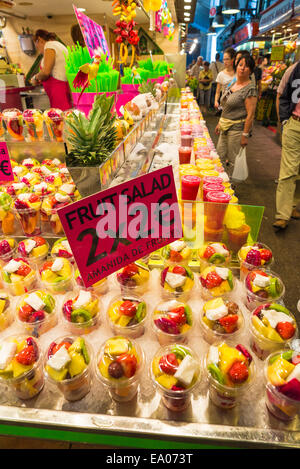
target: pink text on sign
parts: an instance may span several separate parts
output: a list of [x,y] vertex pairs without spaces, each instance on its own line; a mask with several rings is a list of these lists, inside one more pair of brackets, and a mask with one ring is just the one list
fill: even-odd
[[90,286],[125,266],[182,237],[182,228],[172,167],[171,165],[93,195],[60,209],[58,213],[83,281],[86,287]]
[[12,169],[10,158],[6,142],[0,142],[0,182],[5,182],[14,181],[14,175]]

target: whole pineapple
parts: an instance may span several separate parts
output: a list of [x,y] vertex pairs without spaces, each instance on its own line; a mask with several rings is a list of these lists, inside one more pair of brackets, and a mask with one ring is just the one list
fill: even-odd
[[114,97],[107,97],[104,95],[99,95],[95,98],[93,106],[88,118],[81,113],[74,111],[68,114],[66,118],[66,131],[67,143],[69,150],[66,160],[68,166],[99,166],[108,158],[116,146],[117,138],[114,122],[116,117],[111,115],[111,111],[114,101]]

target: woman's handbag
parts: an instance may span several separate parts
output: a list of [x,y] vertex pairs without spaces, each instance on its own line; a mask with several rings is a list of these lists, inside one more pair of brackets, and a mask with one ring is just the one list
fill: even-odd
[[234,167],[232,175],[232,179],[239,182],[245,181],[248,177],[248,168],[246,154],[246,149],[245,147],[241,147],[239,152],[235,160]]

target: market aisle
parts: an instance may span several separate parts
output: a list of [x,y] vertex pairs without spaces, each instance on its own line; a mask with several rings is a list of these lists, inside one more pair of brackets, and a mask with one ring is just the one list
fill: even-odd
[[[287,307],[296,313],[296,307],[298,299],[300,299],[299,287],[300,269],[300,251],[299,247],[300,231],[300,220],[292,220],[286,230],[276,234],[272,225],[275,214],[275,201],[276,185],[275,180],[278,176],[280,164],[281,150],[277,137],[272,131],[256,123],[254,129],[253,135],[250,141],[248,149],[248,157],[249,177],[246,182],[236,185],[236,193],[241,203],[265,206],[264,214],[260,232],[260,240],[266,244],[272,249],[275,259],[273,270],[277,272],[282,278],[286,286],[285,302]],[[207,125],[211,136],[215,144],[217,143],[217,137],[214,132],[217,121],[215,115],[206,116]]]

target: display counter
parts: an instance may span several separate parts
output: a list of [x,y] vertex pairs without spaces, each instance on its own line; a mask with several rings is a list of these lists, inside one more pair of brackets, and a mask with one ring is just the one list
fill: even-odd
[[[131,402],[123,403],[113,401],[108,391],[93,373],[91,390],[84,398],[75,402],[67,401],[52,383],[46,381],[43,390],[32,400],[21,401],[13,396],[8,387],[1,383],[0,407],[0,434],[39,438],[123,447],[161,449],[224,448],[232,447],[245,448],[300,448],[300,430],[298,418],[286,424],[272,417],[265,406],[265,391],[263,371],[264,363],[254,357],[257,373],[254,385],[249,392],[245,394],[238,407],[230,410],[220,410],[208,398],[206,372],[201,364],[201,382],[192,392],[191,405],[183,412],[172,412],[165,407],[151,380],[149,369],[151,360],[159,346],[149,321],[151,310],[160,300],[160,264],[156,252],[150,258],[150,284],[143,298],[148,306],[148,317],[144,334],[136,340],[144,351],[145,359],[138,395]],[[176,152],[167,154],[161,151],[164,145],[179,145],[180,103],[173,102],[162,106],[141,137],[137,139],[125,155],[123,164],[119,165],[109,185],[116,184],[172,163],[178,185],[178,164]],[[113,335],[105,315],[110,300],[119,292],[114,273],[108,279],[109,290],[102,297],[101,321],[98,328],[84,337],[91,344],[95,355],[103,342]],[[196,315],[194,330],[188,345],[195,350],[202,361],[207,352],[209,345],[204,341],[199,324],[199,315],[203,302],[199,294],[199,285],[196,281],[189,302]],[[39,341],[44,350],[58,337],[70,333],[60,314],[57,325],[40,336]],[[237,287],[232,299],[240,306],[248,327],[249,313],[245,305],[245,293],[242,285],[237,279]],[[4,335],[11,335],[20,330],[18,324],[12,323]],[[246,327],[238,338],[238,343],[249,343]],[[57,295],[60,311],[65,295]],[[196,274],[198,267],[197,262],[190,266]],[[232,267],[239,278],[238,268],[235,263]],[[129,160],[134,153],[135,166]]]

